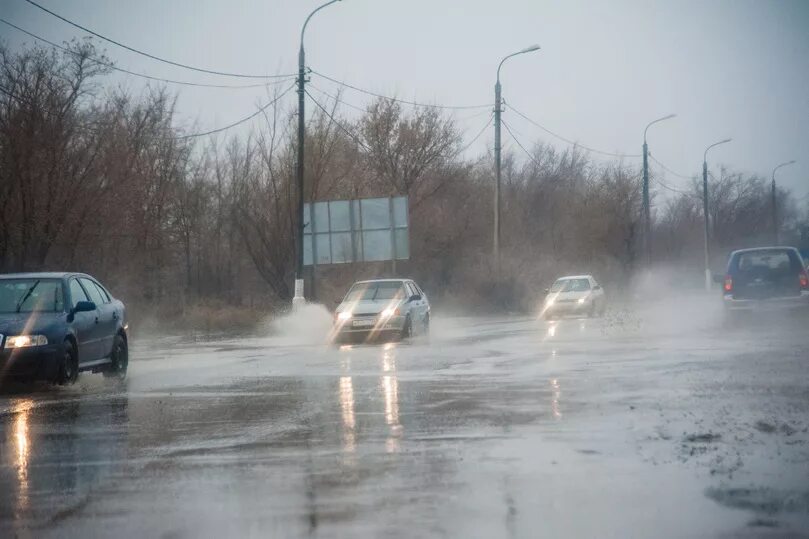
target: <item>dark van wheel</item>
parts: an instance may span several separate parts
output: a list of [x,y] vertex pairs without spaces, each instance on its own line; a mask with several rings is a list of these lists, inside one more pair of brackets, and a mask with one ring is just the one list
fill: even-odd
[[75,383],[78,376],[78,365],[77,354],[73,343],[69,340],[65,340],[63,348],[62,355],[59,365],[57,374],[56,383],[60,385],[69,385]]
[[122,379],[126,377],[128,366],[128,348],[127,343],[123,336],[119,334],[115,336],[111,357],[111,364],[108,370],[103,371],[103,375],[106,377],[112,377]]

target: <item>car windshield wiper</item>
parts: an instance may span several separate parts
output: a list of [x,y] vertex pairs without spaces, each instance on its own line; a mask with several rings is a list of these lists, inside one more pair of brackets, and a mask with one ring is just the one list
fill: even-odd
[[16,304],[16,312],[19,313],[22,307],[25,302],[31,295],[36,288],[40,284],[40,280],[37,280],[27,291],[20,301]]

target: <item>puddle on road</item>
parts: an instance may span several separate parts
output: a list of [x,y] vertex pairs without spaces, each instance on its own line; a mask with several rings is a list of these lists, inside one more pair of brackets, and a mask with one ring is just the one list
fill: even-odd
[[781,513],[800,513],[809,514],[809,490],[801,491],[780,490],[766,487],[752,488],[726,488],[713,487],[706,489],[705,494],[708,498],[728,507],[747,510],[768,515],[773,515]]

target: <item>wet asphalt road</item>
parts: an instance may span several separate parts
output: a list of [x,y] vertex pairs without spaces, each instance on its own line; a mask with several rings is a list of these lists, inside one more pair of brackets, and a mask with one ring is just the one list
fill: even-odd
[[83,375],[73,388],[7,389],[0,399],[0,537],[264,537],[268,536],[635,537],[779,537],[809,534],[809,333],[805,324],[775,324],[738,331],[725,330],[700,308],[671,317],[612,313],[602,320],[565,320],[549,323],[526,318],[436,318],[430,342],[331,348],[292,323],[277,336],[223,340],[134,336],[129,379],[122,385],[111,384],[98,375]]

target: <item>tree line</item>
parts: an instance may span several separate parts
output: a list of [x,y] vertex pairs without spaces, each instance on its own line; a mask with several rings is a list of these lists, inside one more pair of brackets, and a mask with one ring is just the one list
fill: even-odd
[[[69,43],[66,53],[34,46],[15,51],[0,45],[0,271],[77,270],[97,275],[136,309],[159,305],[172,314],[204,301],[271,311],[290,302],[294,272],[294,239],[297,228],[295,174],[295,111],[277,104],[264,109],[250,132],[232,136],[192,137],[175,122],[176,96],[163,86],[150,86],[138,94],[106,84],[109,61],[88,40]],[[640,266],[640,169],[634,162],[596,160],[577,147],[560,150],[538,140],[527,157],[506,152],[504,160],[501,262],[492,261],[493,174],[489,152],[472,158],[465,155],[465,137],[452,114],[434,107],[412,107],[380,97],[359,115],[345,116],[339,95],[313,110],[306,124],[305,197],[308,201],[406,195],[410,200],[411,260],[398,263],[396,271],[419,280],[435,300],[457,305],[530,309],[542,290],[558,274],[592,272],[606,283],[622,287]],[[711,180],[709,213],[717,272],[728,249],[767,241],[770,233],[769,186],[764,178],[723,167]],[[702,247],[701,183],[696,182],[676,194],[660,191],[654,177],[654,262],[681,267],[700,283]],[[317,267],[315,273],[317,298],[326,301],[340,294],[352,279],[391,274],[390,264],[352,264]],[[780,227],[788,234],[807,221],[806,210],[786,191],[778,191]]]

